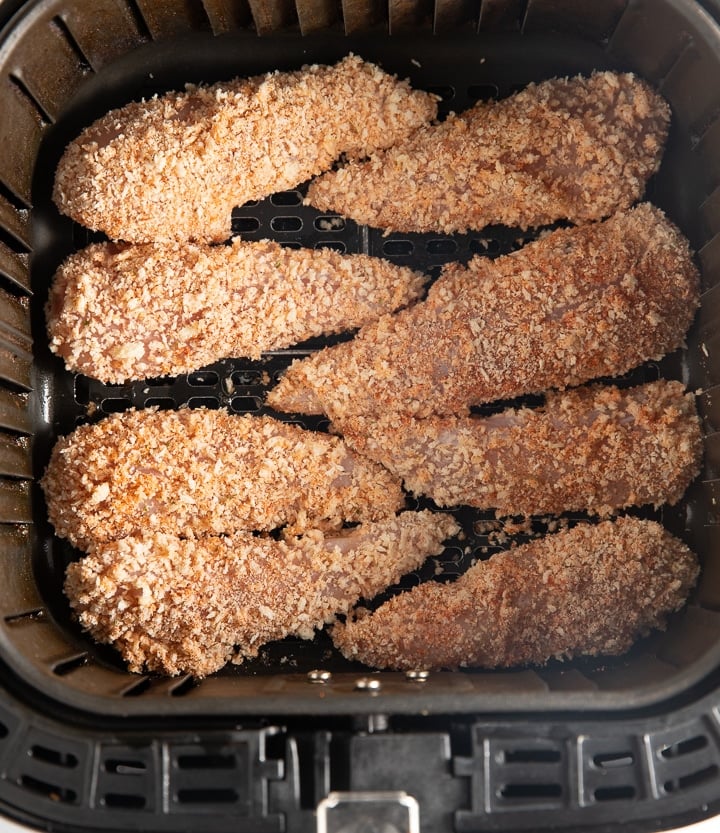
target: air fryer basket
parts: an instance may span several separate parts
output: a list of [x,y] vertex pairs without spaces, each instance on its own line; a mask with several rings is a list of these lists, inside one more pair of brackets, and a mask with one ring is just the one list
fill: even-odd
[[[0,238],[0,668],[0,798],[9,813],[61,829],[314,830],[313,809],[329,790],[404,790],[418,797],[424,830],[537,829],[544,824],[589,829],[632,817],[638,830],[711,813],[720,800],[720,536],[717,516],[720,402],[715,386],[720,380],[720,300],[720,42],[720,7],[681,0],[344,0],[0,0]],[[506,95],[531,81],[606,67],[635,71],[657,86],[673,107],[673,125],[661,171],[648,186],[648,198],[659,204],[690,238],[703,273],[703,303],[685,349],[628,375],[631,383],[667,375],[696,390],[705,425],[705,470],[681,505],[652,514],[692,545],[703,561],[702,579],[688,607],[672,619],[666,632],[642,640],[627,656],[500,672],[378,673],[341,659],[323,634],[312,642],[289,640],[270,645],[258,661],[225,670],[201,682],[128,674],[113,650],[94,645],[75,624],[60,590],[65,566],[77,554],[53,537],[37,482],[56,436],[87,420],[130,407],[226,407],[235,412],[265,413],[264,393],[293,358],[324,342],[266,355],[261,362],[228,360],[179,378],[116,387],[68,374],[47,349],[42,309],[53,272],[64,256],[93,237],[58,213],[49,199],[55,167],[66,143],[108,108],[190,82],[206,82],[337,59],[352,51],[442,96],[441,113],[463,109],[477,99]],[[302,206],[302,188],[235,209],[232,230],[248,239],[272,237],[285,243],[368,252],[436,274],[444,261],[508,252],[531,236],[498,227],[462,236],[383,234]],[[467,511],[459,514],[468,537],[408,581],[461,570],[489,544],[474,525],[483,516]]]

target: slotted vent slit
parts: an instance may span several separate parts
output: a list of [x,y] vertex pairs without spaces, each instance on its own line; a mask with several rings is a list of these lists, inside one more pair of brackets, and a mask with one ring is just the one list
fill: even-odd
[[260,226],[260,222],[258,218],[250,216],[251,217],[232,217],[232,231],[235,233],[249,233],[256,232]]
[[150,41],[154,40],[152,33],[136,0],[126,0],[126,5],[133,19],[142,38]]
[[186,788],[178,791],[176,798],[178,802],[182,804],[229,804],[238,801],[238,794],[234,789],[228,788]]
[[522,763],[532,763],[539,764],[556,763],[561,760],[561,754],[559,750],[549,749],[518,749],[504,751],[504,762],[509,764]]
[[665,782],[662,787],[666,793],[671,793],[694,787],[713,779],[717,777],[719,770],[717,765],[713,764],[696,771]]
[[41,745],[33,745],[29,751],[30,757],[39,761],[56,766],[71,769],[77,767],[78,763],[78,758],[73,754],[68,752],[64,752]]
[[106,793],[102,799],[102,803],[107,807],[113,809],[133,809],[135,810],[142,809],[147,805],[147,800],[145,796],[138,794],[112,793]]
[[634,798],[636,794],[635,786],[629,785],[619,785],[617,786],[598,787],[593,793],[595,800],[600,802],[618,800],[628,800]]
[[19,93],[23,97],[30,103],[37,113],[41,122],[45,125],[53,124],[54,120],[26,85],[22,78],[16,75],[11,73],[9,79]]
[[190,754],[177,756],[177,764],[180,769],[205,770],[228,770],[236,768],[237,763],[234,755],[226,754],[217,753],[213,754]]
[[295,232],[301,230],[303,226],[302,218],[295,216],[277,216],[272,219],[270,224],[273,231],[280,232]]
[[57,676],[65,676],[69,674],[73,671],[88,664],[89,660],[89,656],[86,652],[61,661],[54,665],[52,669],[53,673]]
[[383,244],[382,250],[384,254],[391,256],[408,256],[413,254],[414,248],[413,241],[400,239],[401,240],[386,240]]
[[60,33],[71,49],[78,61],[81,71],[86,72],[90,72],[94,71],[88,56],[85,54],[65,20],[59,15],[53,18],[51,23]]
[[546,799],[558,798],[562,796],[562,785],[558,783],[508,783],[500,788],[499,795],[503,798],[511,800]]
[[708,744],[708,738],[704,735],[697,735],[692,737],[667,746],[660,750],[660,753],[663,758],[670,759],[693,753],[705,748]]
[[46,782],[26,774],[21,776],[18,781],[19,785],[23,788],[54,801],[62,803],[75,803],[77,799],[77,794],[74,790]]

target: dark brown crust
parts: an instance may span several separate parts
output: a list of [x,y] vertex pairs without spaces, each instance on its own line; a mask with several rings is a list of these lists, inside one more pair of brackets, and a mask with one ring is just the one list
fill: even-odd
[[345,255],[326,249],[289,249],[271,241],[243,242],[236,239],[231,247],[184,243],[130,245],[94,244],[69,257],[56,273],[47,309],[50,348],[64,359],[68,369],[111,383],[186,373],[227,357],[260,358],[262,352],[291,346],[312,337],[357,328],[420,297],[425,277],[384,260],[363,255]]
[[693,394],[686,394],[681,383],[661,380],[627,390],[598,385],[548,395],[544,408],[510,409],[489,417],[430,417],[420,420],[400,414],[388,414],[376,417],[350,417],[334,425],[349,445],[403,479],[406,489],[432,498],[437,505],[448,507],[464,504],[486,509],[493,508],[502,515],[556,514],[584,510],[603,515],[631,505],[676,503],[699,472],[702,455],[702,433]]
[[416,416],[465,413],[470,405],[580,384],[590,379],[621,374],[649,359],[657,359],[681,345],[699,301],[699,277],[686,239],[660,210],[645,202],[602,223],[555,231],[511,254],[494,260],[476,256],[467,267],[448,265],[423,302],[361,329],[356,338],[293,363],[267,398],[272,407],[289,412],[323,413],[339,421],[352,414],[405,413]]
[[307,638],[362,597],[371,597],[442,550],[443,540],[459,531],[451,516],[427,512],[407,513],[330,536],[314,529],[298,540],[280,541],[239,532],[231,536],[184,540],[163,532],[147,533],[95,546],[89,556],[69,566],[64,589],[81,623],[98,641],[114,643],[134,672],[146,669],[167,674],[190,673],[199,677],[216,671],[232,658],[236,662],[256,655],[263,644],[292,634]]
[[629,517],[594,525],[586,524],[545,537],[479,563],[453,584],[426,583],[392,599],[370,614],[360,609],[352,619],[333,628],[333,641],[346,657],[375,667],[402,669],[438,669],[462,666],[491,668],[545,662],[551,659],[582,655],[619,654],[627,650],[637,638],[653,628],[663,627],[667,614],[682,607],[699,571],[696,555],[657,523]]
[[658,169],[670,119],[670,108],[647,84],[633,75],[599,71],[588,78],[554,79],[530,86],[507,99],[481,104],[436,126],[425,126],[406,140],[368,161],[354,162],[335,172],[326,173],[309,186],[308,201],[319,209],[337,211],[361,223],[393,231],[454,233],[498,223],[519,227],[540,226],[563,218],[578,222],[604,218],[642,198],[647,178]]
[[196,88],[130,104],[103,116],[69,145],[57,168],[53,197],[60,211],[87,226],[128,242],[155,242],[175,240],[222,241],[230,236],[232,208],[295,186],[324,171],[342,154],[360,158],[400,140],[436,116],[436,99],[383,72],[376,66],[351,55],[331,67],[312,65],[297,72],[279,73]]
[[340,527],[343,521],[375,520],[392,514],[405,504],[399,480],[378,465],[354,453],[339,439],[266,417],[236,416],[222,410],[157,411],[149,409],[115,414],[95,424],[84,425],[57,442],[41,484],[47,501],[49,518],[58,534],[80,548],[143,531],[161,530],[170,533],[193,536],[225,534],[240,530],[269,530],[288,524],[299,530],[321,526]]

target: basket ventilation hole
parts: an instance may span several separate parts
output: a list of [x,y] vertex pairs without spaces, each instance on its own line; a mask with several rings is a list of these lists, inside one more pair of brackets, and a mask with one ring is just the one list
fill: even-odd
[[409,240],[388,240],[384,242],[382,248],[383,254],[399,256],[408,256],[412,254],[414,250],[414,244]]
[[11,614],[4,617],[5,622],[10,625],[18,624],[28,622],[42,622],[47,620],[46,612],[44,608],[35,609],[15,614]]
[[29,751],[29,755],[34,759],[46,763],[70,769],[75,768],[78,764],[78,759],[74,754],[60,751],[40,745],[33,745]]
[[177,764],[180,769],[189,769],[196,770],[201,769],[224,770],[236,769],[236,760],[233,755],[211,754],[203,755],[182,755],[177,757]]
[[260,226],[260,221],[255,217],[234,217],[232,220],[232,231],[235,233],[249,233],[257,231]]
[[705,748],[708,744],[708,738],[704,735],[697,735],[668,746],[662,749],[660,753],[663,758],[670,759],[693,753]]
[[103,796],[102,802],[106,807],[114,809],[143,809],[146,805],[147,801],[145,796],[137,794],[109,793]]
[[227,788],[207,789],[183,789],[179,791],[176,796],[178,803],[187,804],[211,804],[222,803],[229,804],[238,801],[238,793],[233,789]]
[[170,397],[149,397],[144,403],[146,407],[157,407],[161,409],[174,409],[176,402]]
[[320,241],[315,244],[314,249],[328,249],[333,250],[342,254],[346,252],[346,244],[342,241]]
[[64,676],[79,668],[87,665],[89,660],[88,654],[85,653],[79,656],[73,657],[55,664],[52,669],[53,673],[57,676]]
[[474,254],[494,254],[500,251],[500,242],[494,239],[482,238],[472,238],[469,243],[469,249]]
[[181,697],[187,694],[192,690],[197,687],[197,683],[191,676],[187,676],[186,678],[175,685],[169,690],[169,694],[173,697]]
[[101,410],[107,414],[118,413],[128,410],[132,407],[132,403],[130,399],[126,397],[109,397],[102,400],[101,405]]
[[456,92],[454,87],[449,85],[441,85],[437,86],[430,86],[426,87],[426,90],[431,93],[440,97],[444,101],[452,100],[455,96]]
[[144,678],[133,684],[122,692],[121,697],[135,697],[140,696],[146,692],[151,686],[151,682],[149,678]]
[[601,787],[596,789],[593,794],[596,801],[600,801],[625,800],[634,798],[636,794],[635,786],[630,785],[620,786]]
[[458,247],[457,242],[454,240],[449,238],[447,239],[436,239],[428,241],[426,245],[426,249],[429,254],[436,255],[441,255],[452,254],[456,252]]
[[519,763],[558,763],[561,759],[561,754],[559,750],[545,749],[518,749],[504,752],[504,762],[508,764]]
[[634,765],[634,756],[632,752],[626,752],[608,753],[596,754],[593,758],[593,764],[600,768],[609,769],[619,768]]
[[668,781],[663,784],[663,788],[666,793],[671,793],[699,785],[716,777],[719,771],[717,765],[713,764],[695,772]]
[[108,773],[122,775],[135,775],[145,772],[147,769],[145,762],[138,760],[112,759],[108,759],[104,764],[104,770]]
[[7,737],[9,733],[9,729],[8,728],[4,723],[0,722],[0,740],[1,740]]
[[262,374],[258,371],[237,371],[232,374],[232,380],[234,384],[247,386],[260,384],[262,379]]
[[301,204],[302,200],[302,195],[297,191],[293,190],[291,191],[279,192],[271,195],[270,200],[273,205],[278,206],[295,206]]
[[498,97],[499,93],[497,85],[493,84],[476,84],[468,86],[467,91],[469,98],[476,100],[490,100]]
[[236,396],[231,401],[231,406],[233,411],[240,413],[244,413],[259,410],[261,406],[259,399],[257,397],[247,396]]
[[74,790],[54,785],[28,775],[22,775],[19,780],[20,786],[28,790],[58,802],[65,803],[71,803],[75,802],[77,798],[77,794]]
[[558,798],[562,796],[562,788],[561,784],[555,783],[511,783],[505,785],[499,790],[499,794],[502,798],[509,799],[541,799]]
[[295,232],[301,230],[303,226],[302,218],[295,216],[277,216],[272,219],[270,224],[273,231],[278,232]]
[[219,380],[219,377],[217,373],[213,371],[203,371],[191,373],[186,377],[189,385],[197,387],[206,386],[212,386],[217,384]]
[[191,397],[188,401],[188,407],[193,409],[200,408],[218,409],[220,404],[218,397],[206,396],[208,397]]
[[342,231],[345,227],[345,220],[341,217],[332,215],[330,216],[323,216],[317,217],[314,221],[314,226],[317,231],[323,232]]

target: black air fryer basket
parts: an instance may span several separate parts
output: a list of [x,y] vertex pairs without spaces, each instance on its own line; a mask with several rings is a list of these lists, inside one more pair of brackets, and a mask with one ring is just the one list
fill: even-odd
[[[407,829],[415,805],[423,831],[602,830],[623,821],[626,830],[650,831],[720,813],[720,463],[720,297],[720,4],[711,0],[267,0],[0,0],[0,287],[0,811],[48,831],[288,831],[338,830],[352,815],[374,819],[368,830]],[[49,199],[55,167],[68,140],[111,107],[191,82],[207,82],[337,60],[352,51],[442,96],[441,113],[466,108],[479,98],[502,97],[531,81],[605,68],[635,71],[655,85],[672,105],[673,123],[664,162],[646,192],[689,236],[703,274],[702,306],[684,350],[629,374],[630,383],[667,375],[696,390],[705,428],[705,469],[679,506],[652,513],[694,548],[703,562],[702,580],[686,608],[670,620],[667,631],[641,640],[628,655],[500,672],[378,673],[340,658],[326,637],[270,644],[258,660],[201,680],[130,675],[111,648],[95,646],[74,623],[61,591],[65,565],[75,554],[53,537],[37,482],[56,436],[87,420],[131,407],[225,407],[237,413],[264,413],[264,393],[293,358],[319,345],[270,354],[258,362],[227,360],[184,377],[114,387],[68,373],[47,348],[42,309],[53,272],[68,253],[90,241],[90,234],[58,213]],[[499,227],[461,236],[383,234],[303,206],[303,188],[235,209],[232,230],[250,240],[271,237],[287,244],[369,252],[434,274],[448,261],[509,252],[531,236]],[[458,572],[490,544],[476,530],[477,513],[459,514],[468,535],[409,581]]]

